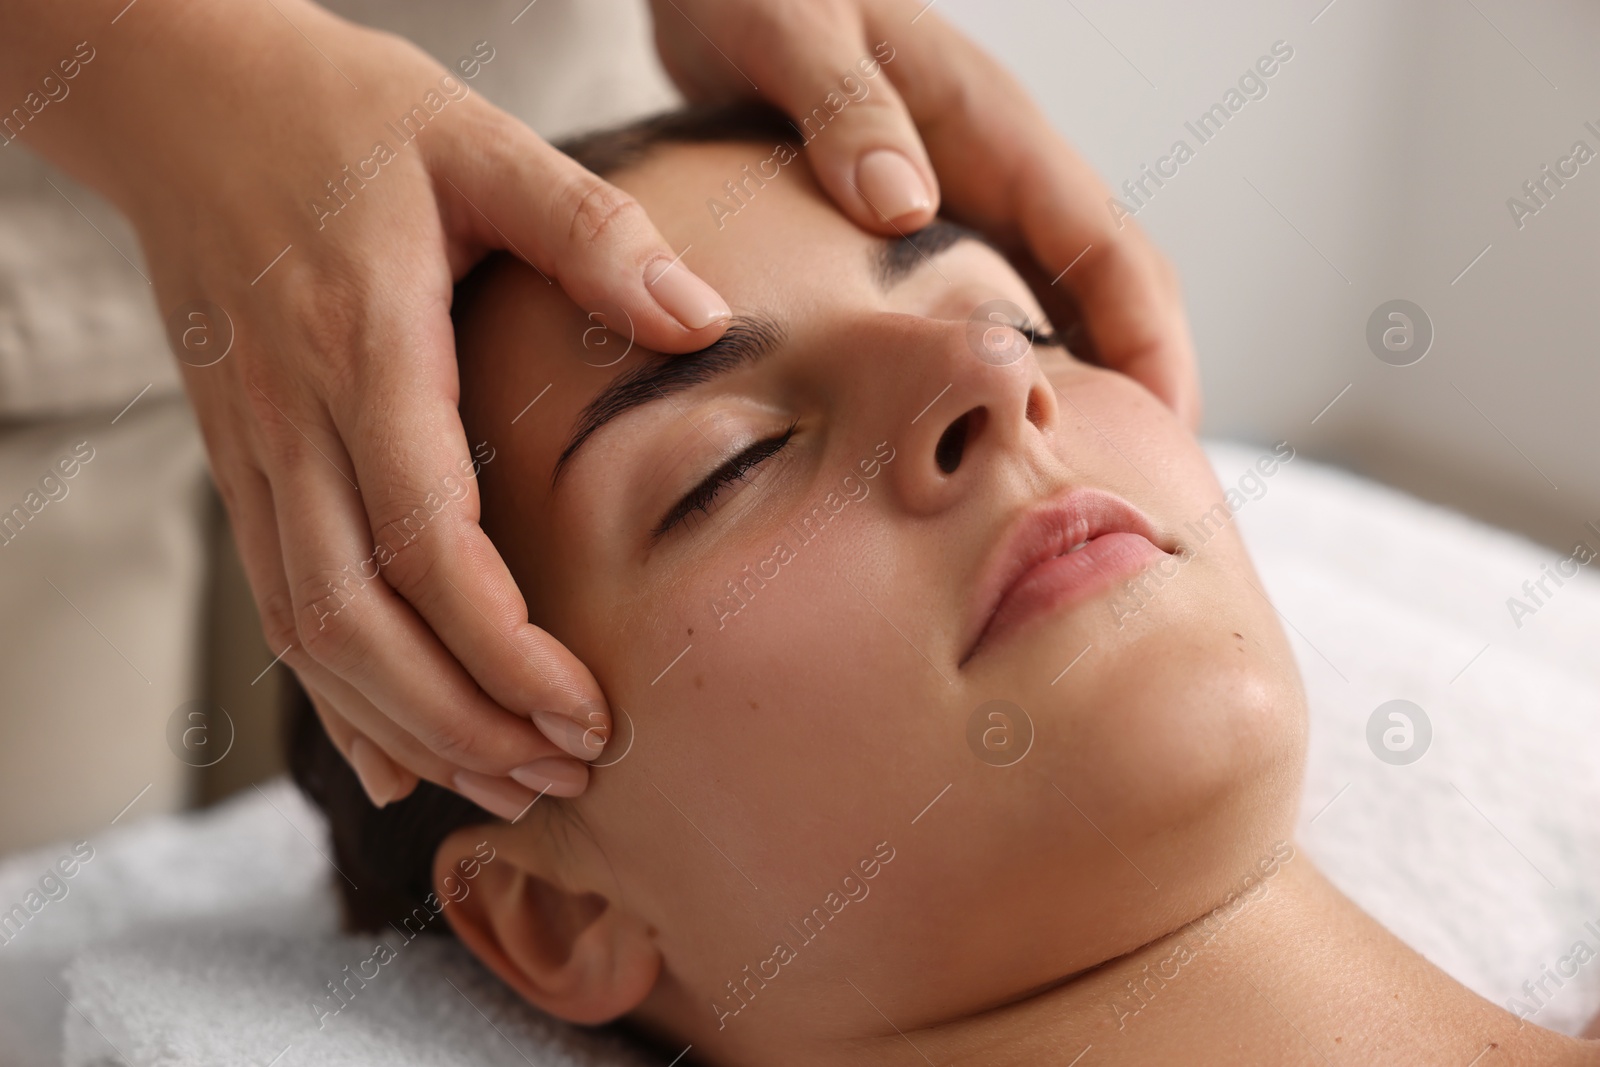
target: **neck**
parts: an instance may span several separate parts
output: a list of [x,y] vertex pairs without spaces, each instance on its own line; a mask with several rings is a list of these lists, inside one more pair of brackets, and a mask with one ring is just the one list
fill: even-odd
[[1388,933],[1327,882],[1302,855],[1295,854],[1255,898],[1240,898],[1226,910],[1188,924],[1123,956],[1014,1003],[978,1015],[887,1037],[877,1047],[839,1056],[836,1062],[888,1065],[917,1062],[906,1041],[940,1067],[1016,1067],[1042,1063],[1089,1066],[1164,1062],[1337,1064],[1383,1062],[1464,1067],[1493,1051],[1484,1066],[1582,1064],[1600,1059],[1600,1047],[1525,1023],[1466,989]]

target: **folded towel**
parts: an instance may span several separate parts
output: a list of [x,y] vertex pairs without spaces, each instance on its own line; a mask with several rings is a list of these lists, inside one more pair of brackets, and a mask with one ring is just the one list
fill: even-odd
[[[1563,973],[1575,941],[1600,949],[1600,874],[1600,675],[1592,644],[1600,628],[1600,584],[1588,568],[1542,598],[1534,615],[1514,618],[1505,601],[1566,556],[1303,458],[1249,478],[1264,450],[1215,444],[1209,451],[1224,485],[1240,488],[1237,520],[1288,631],[1308,688],[1313,736],[1298,840],[1337,885],[1445,971],[1498,1004],[1515,997],[1537,1023],[1573,1033],[1600,1007],[1600,963]],[[245,1064],[278,1066],[379,1062],[397,1067],[448,1062],[632,1065],[637,1059],[620,1047],[550,1021],[504,992],[454,945],[417,939],[319,1030],[325,983],[374,953],[371,940],[335,936],[324,827],[284,783],[202,815],[127,826],[93,839],[95,858],[73,877],[70,897],[44,908],[16,941],[0,950],[0,1025],[23,1030],[29,1006],[65,1037],[67,1067],[89,1067],[121,1059],[134,1067]],[[1423,757],[1403,766],[1383,761],[1368,743],[1368,723],[1381,703],[1412,700],[1430,720],[1433,734]],[[27,891],[61,850],[46,848],[0,865],[0,908]],[[80,949],[63,980],[59,964]],[[30,1001],[11,996],[31,982]],[[44,978],[72,999],[70,1009]]]
[[[297,931],[313,939],[337,931],[338,905],[329,887],[324,821],[291,783],[282,779],[204,812],[135,822],[137,803],[126,820],[86,837],[87,848],[73,852],[74,841],[8,856],[0,868],[0,1062],[7,1064],[59,1064],[62,1020],[75,1015],[64,1002],[63,967],[76,953],[133,931],[158,939],[182,940],[190,931],[217,930],[249,932]],[[66,892],[32,913],[25,904],[51,871]],[[91,858],[78,864],[70,878],[60,878],[59,861],[88,852]],[[7,910],[18,904],[24,905],[24,920]]]
[[[484,1067],[660,1067],[618,1037],[581,1031],[530,1009],[453,940],[424,933],[407,943],[403,934],[320,937],[258,933],[201,933],[176,939],[140,937],[78,960],[67,972],[73,1000],[84,1016],[66,1028],[66,1064],[96,1064],[113,1055],[138,1067],[201,1065],[212,1067],[453,1067],[464,1063]],[[381,942],[393,956],[375,951]],[[339,984],[338,1000],[328,984]]]

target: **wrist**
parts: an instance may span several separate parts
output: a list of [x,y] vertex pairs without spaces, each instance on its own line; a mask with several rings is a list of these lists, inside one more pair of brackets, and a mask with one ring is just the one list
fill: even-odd
[[317,63],[324,62],[295,28],[332,18],[308,0],[275,0],[269,5],[218,5],[199,0],[96,0],[72,5],[0,3],[5,20],[24,29],[0,49],[0,64],[10,73],[0,78],[0,110],[15,98],[30,121],[7,131],[8,147],[30,149],[107,197],[130,217],[138,218],[156,200],[189,194],[217,160],[264,100],[263,83],[293,84],[296,46]]

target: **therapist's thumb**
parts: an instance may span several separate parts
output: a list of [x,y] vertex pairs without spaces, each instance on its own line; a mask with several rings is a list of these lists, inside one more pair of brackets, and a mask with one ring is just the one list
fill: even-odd
[[[508,115],[493,131],[440,153],[434,170],[440,201],[453,202],[444,216],[469,231],[476,244],[505,249],[532,264],[586,310],[603,316],[602,325],[658,352],[686,352],[707,346],[723,333],[732,313],[723,298],[693,271],[682,249],[672,249],[633,197],[578,164]],[[625,321],[613,321],[619,311]]]
[[777,45],[789,54],[764,65],[762,91],[790,116],[819,182],[845,214],[874,233],[914,232],[932,220],[939,205],[938,183],[913,118],[888,75],[897,53],[889,41],[819,32],[786,34]]

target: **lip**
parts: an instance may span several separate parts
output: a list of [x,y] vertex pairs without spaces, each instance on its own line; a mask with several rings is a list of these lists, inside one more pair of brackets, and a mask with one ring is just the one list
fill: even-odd
[[1160,547],[1154,526],[1144,514],[1121,497],[1099,490],[1078,487],[1024,512],[1011,522],[981,573],[962,666],[984,646],[1044,613],[1083,602],[1116,583],[1140,572],[1168,551]]

